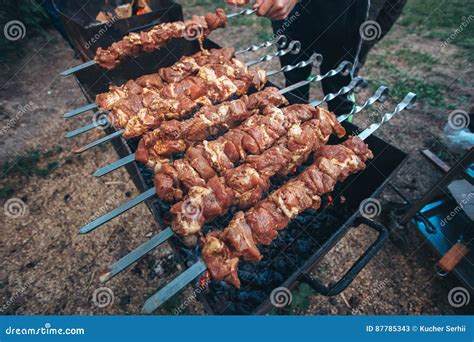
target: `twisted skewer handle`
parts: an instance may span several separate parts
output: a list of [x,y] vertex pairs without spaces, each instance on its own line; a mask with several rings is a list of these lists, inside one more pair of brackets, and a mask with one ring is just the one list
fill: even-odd
[[[278,73],[291,71],[295,69],[303,68],[307,66],[311,65],[315,67],[319,66],[322,61],[322,55],[318,54],[313,54],[308,60],[299,62],[297,64],[291,65],[287,65],[277,70],[267,72],[267,76],[271,76]],[[295,89],[303,85],[302,82],[306,82],[308,81],[303,81],[294,85]],[[293,86],[289,87],[281,90],[287,92],[288,92],[294,89],[292,88],[290,90],[286,90]]]
[[[352,67],[352,63],[343,60],[337,68],[329,71],[323,75],[311,76],[306,80],[301,81],[285,88],[280,91],[283,94],[290,92],[296,89],[311,83],[314,82],[318,82],[326,78],[334,76],[338,74],[347,75]],[[316,59],[322,60],[322,56],[316,53]],[[278,72],[284,71],[285,67]],[[301,63],[304,65],[305,62]],[[269,73],[266,74],[269,75]]]
[[265,55],[256,60],[245,63],[247,64],[245,65],[249,67],[259,63],[269,61],[277,57],[280,57],[285,55],[289,53],[294,54],[298,54],[301,50],[301,43],[298,41],[291,41],[286,49],[280,50],[274,53]]
[[416,94],[409,92],[405,97],[396,107],[392,112],[384,114],[382,118],[378,123],[374,123],[369,126],[366,130],[359,134],[359,137],[364,140],[373,133],[380,127],[385,123],[389,121],[392,117],[405,109],[411,109],[416,101]]
[[323,99],[314,101],[309,104],[309,105],[314,107],[318,106],[324,102],[326,102],[330,101],[339,96],[343,94],[346,94],[352,91],[357,92],[358,92],[364,87],[367,85],[367,81],[365,80],[361,77],[356,77],[351,81],[349,85],[346,86],[341,88],[338,92],[334,93],[330,93],[324,96]]
[[387,97],[388,97],[389,89],[388,87],[384,86],[380,86],[374,94],[368,99],[367,99],[365,103],[359,106],[357,105],[353,106],[352,110],[349,113],[338,116],[338,121],[341,122],[345,120],[350,116],[352,115],[360,112],[366,108],[373,105],[376,102],[384,103]]
[[245,16],[253,14],[258,10],[256,9],[245,9],[239,12],[231,13],[225,16],[228,18],[228,19],[240,16]]
[[261,49],[269,47],[273,45],[277,46],[279,49],[283,49],[287,44],[288,40],[286,36],[282,35],[281,35],[276,38],[262,43],[261,44],[253,45],[241,50],[235,52],[234,55],[237,56],[244,53],[249,52],[254,52]]

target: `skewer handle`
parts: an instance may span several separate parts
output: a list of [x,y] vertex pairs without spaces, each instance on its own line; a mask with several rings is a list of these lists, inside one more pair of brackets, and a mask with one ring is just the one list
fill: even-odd
[[[347,61],[343,61],[337,68],[329,71],[323,75],[311,76],[309,79],[301,81],[297,83],[287,87],[280,90],[280,94],[284,94],[292,91],[300,87],[304,86],[313,82],[318,82],[328,77],[332,77],[338,74],[348,74],[353,64]],[[322,56],[318,54],[320,56],[322,61]]]
[[202,273],[208,269],[206,265],[201,259],[174,279],[157,292],[147,299],[142,308],[142,312],[150,314],[169,299],[177,293],[192,281]]
[[104,215],[87,224],[80,229],[80,234],[87,234],[101,226],[116,217],[120,215],[155,195],[156,191],[154,187],[153,187],[137,196],[128,202],[118,207]]
[[104,118],[102,118],[98,120],[74,130],[66,133],[64,136],[66,138],[71,138],[89,131],[95,129],[95,128],[107,125],[108,121]]
[[413,107],[413,106],[416,101],[416,94],[409,92],[405,97],[396,107],[392,112],[384,114],[380,122],[371,124],[369,127],[359,134],[359,139],[364,140],[372,134],[385,123],[389,121],[392,117],[405,109],[409,109]]
[[95,171],[93,175],[96,177],[101,177],[119,168],[135,161],[135,154],[133,153],[129,155],[103,167]]
[[289,53],[294,54],[298,54],[301,50],[301,43],[298,41],[291,41],[286,49],[280,50],[274,53],[265,55],[256,60],[247,62],[246,65],[248,67],[255,65],[259,63],[269,61],[277,57],[283,56]]
[[332,100],[338,96],[352,92],[350,91],[358,92],[364,87],[367,85],[367,81],[365,80],[361,77],[356,77],[351,81],[349,85],[346,86],[341,88],[338,92],[334,93],[330,93],[324,96],[322,100],[319,100],[313,101],[308,105],[315,107],[320,105],[324,102],[327,102]]
[[65,113],[63,117],[66,118],[70,118],[78,115],[87,111],[92,110],[98,108],[98,107],[95,103],[91,103],[91,104],[86,105]]
[[341,122],[345,120],[350,116],[359,112],[372,105],[376,102],[384,103],[387,97],[389,92],[389,88],[385,86],[380,86],[374,94],[363,104],[361,106],[355,105],[349,113],[338,116],[338,121]]
[[276,38],[262,43],[257,45],[251,45],[251,46],[241,50],[236,51],[234,54],[236,56],[248,52],[254,52],[263,48],[265,48],[269,47],[273,45],[277,46],[279,49],[283,49],[287,44],[288,40],[286,36],[282,35],[281,35]]
[[245,16],[253,14],[258,10],[255,9],[245,9],[239,12],[231,13],[225,16],[229,19],[234,18],[240,16]]
[[64,71],[59,75],[63,76],[67,76],[81,70],[96,64],[96,62],[95,60],[91,60],[87,62],[86,62],[71,68]]
[[107,281],[124,270],[129,266],[143,257],[151,251],[157,246],[161,244],[168,239],[174,234],[171,228],[169,227],[160,232],[150,239],[145,242],[135,249],[111,265],[109,271],[101,276],[100,277],[100,282],[105,282]]
[[73,150],[73,153],[77,154],[82,153],[94,147],[119,137],[126,131],[122,129],[113,133],[81,147],[77,148]]

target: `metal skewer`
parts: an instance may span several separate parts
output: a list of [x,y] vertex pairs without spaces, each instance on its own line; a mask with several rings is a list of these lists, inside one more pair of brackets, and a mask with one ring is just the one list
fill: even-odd
[[[142,308],[142,313],[151,313],[164,303],[206,270],[207,270],[207,266],[200,257],[198,261],[185,271],[179,275],[169,283],[146,300]],[[393,112],[385,114],[380,122],[375,124],[371,124],[368,128],[358,135],[360,139],[364,140],[376,131],[380,127],[391,119],[395,115],[406,108],[410,109],[416,100],[416,94],[410,92],[405,97],[396,107]]]
[[255,45],[251,45],[251,46],[244,49],[239,50],[234,53],[234,56],[238,56],[245,53],[250,52],[254,52],[261,49],[270,47],[274,45],[279,49],[284,49],[288,42],[287,36],[281,35],[274,39]]
[[65,113],[63,117],[66,118],[68,118],[73,117],[85,112],[98,108],[98,107],[95,103],[91,103],[73,110]]
[[[237,56],[249,52],[254,52],[264,48],[267,48],[274,45],[278,47],[278,49],[283,49],[287,46],[288,40],[286,36],[282,35],[274,39],[255,45],[253,45],[244,49],[236,51],[233,56]],[[64,118],[69,118],[73,117],[90,110],[97,109],[98,107],[95,103],[91,103],[68,112],[64,113]]]
[[[125,165],[134,161],[134,154],[130,154],[132,155],[127,156],[108,165],[101,168],[94,172],[93,176],[99,177],[103,176]],[[314,82],[318,82],[328,77],[331,77],[341,73],[343,74],[351,68],[352,64],[346,61],[344,61],[335,69],[329,71],[323,75],[312,76],[309,83]],[[351,84],[343,88],[335,95],[331,93],[326,95],[325,98],[330,100],[337,96],[351,91],[354,80],[360,80],[360,78],[355,78],[351,83]],[[284,88],[279,91],[280,94],[284,94],[294,90],[304,85],[308,84],[307,79],[294,85]],[[311,64],[310,60],[302,62],[300,66],[303,67]],[[327,101],[323,98],[317,105],[317,101],[312,102],[311,105],[316,106],[323,102]],[[319,55],[313,55],[316,64],[320,62]],[[354,81],[358,83],[354,86],[360,87],[359,81]]]
[[[120,137],[126,130],[122,129],[109,135],[99,139],[84,146],[77,148],[72,152],[77,153],[81,153],[101,144],[107,142],[111,140]],[[315,54],[308,60],[303,62],[299,62],[297,65],[291,66],[293,69],[297,68],[302,68],[312,64],[319,65],[321,58],[319,54]],[[280,70],[274,70],[267,73],[267,76],[272,76],[283,71],[285,69],[289,66],[278,69]],[[292,46],[285,50],[288,53],[298,48],[299,42],[295,42]],[[269,60],[276,57],[276,53],[272,55],[267,55],[261,58],[262,62],[265,57],[265,61]],[[91,124],[88,124],[86,128],[75,129],[77,131],[94,129]],[[71,132],[69,132],[68,137],[71,137]],[[98,128],[102,125],[97,125]]]
[[[126,255],[110,266],[109,271],[104,274],[100,277],[100,282],[105,282],[121,272],[135,262],[139,260],[151,251],[156,248],[172,236],[175,235],[174,234],[170,226],[158,233],[149,240],[142,244],[131,252]],[[384,103],[388,93],[388,88],[381,85],[375,93],[360,106],[356,105],[349,113],[339,116],[337,121],[342,122],[347,119],[350,115],[357,114],[367,107],[372,105],[376,102]],[[362,81],[362,85],[366,84],[365,80],[359,77],[359,80],[354,83],[356,84]],[[321,101],[313,101],[317,103]]]
[[[91,60],[71,68],[64,71],[59,75],[63,76],[67,76],[81,70],[96,64],[98,63],[94,60]],[[230,19],[235,17],[242,16],[250,15],[256,12],[256,9],[246,9],[239,12],[233,13],[226,15],[227,18]]]
[[[298,54],[301,48],[301,43],[298,41],[292,41],[286,49],[280,50],[274,53],[265,55],[258,59],[250,62],[245,63],[247,67],[252,66],[260,63],[269,61],[277,57],[283,56],[287,54]],[[65,138],[71,138],[78,135],[86,132],[101,126],[105,125],[105,123],[101,123],[99,124],[95,123],[91,123],[84,126],[69,132],[65,134]],[[313,58],[317,59],[318,63],[323,60],[321,55],[315,55]],[[269,76],[282,71],[276,70],[270,75],[266,74]],[[74,111],[77,116],[81,111],[78,109]],[[102,115],[106,115],[106,112],[100,112],[96,114]],[[299,68],[300,67],[304,67],[306,65],[300,64]],[[304,63],[303,61],[299,63]],[[65,116],[69,113],[66,113],[65,115]],[[86,106],[81,108],[88,107]]]
[[225,16],[229,19],[240,16],[245,16],[254,14],[257,10],[258,9],[245,9],[238,12],[232,13],[231,13]]
[[105,118],[101,118],[100,120],[94,121],[91,123],[76,129],[72,131],[67,132],[64,136],[66,138],[71,138],[75,136],[79,135],[96,128],[105,126],[109,123],[108,122]]
[[[153,187],[124,204],[100,217],[93,221],[80,228],[79,233],[82,234],[86,234],[94,230],[116,217],[129,210],[148,199],[155,196],[155,188]],[[131,155],[126,157],[130,163],[132,158]],[[284,91],[288,88],[281,90],[280,92]],[[293,85],[290,89],[294,89]],[[349,91],[351,89],[345,88]],[[114,133],[121,133],[118,131]],[[121,162],[122,160],[118,161]]]

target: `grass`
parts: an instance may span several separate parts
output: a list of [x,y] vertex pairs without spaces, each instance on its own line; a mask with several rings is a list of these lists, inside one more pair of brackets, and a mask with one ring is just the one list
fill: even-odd
[[462,56],[474,61],[474,1],[458,0],[413,0],[407,2],[403,15],[399,23],[407,28],[409,32],[436,39],[442,42],[449,40],[449,43],[456,45],[463,48]]
[[404,60],[408,67],[412,68],[416,67],[420,68],[420,67],[425,69],[427,68],[431,69],[432,65],[439,62],[439,60],[430,54],[421,52],[414,50],[406,48],[400,48],[396,53],[397,56],[403,60]]
[[41,152],[37,150],[29,150],[18,156],[12,161],[8,161],[0,165],[1,175],[2,179],[14,174],[20,174],[28,176],[37,176],[44,177],[48,175],[53,171],[56,170],[59,164],[58,161],[47,162],[44,168],[39,166],[43,158],[49,158],[63,151],[62,147],[58,146],[51,150]]
[[[410,91],[415,92],[418,96],[419,101],[429,105],[437,107],[445,105],[444,97],[444,93],[446,89],[444,85],[430,81],[426,79],[411,73],[399,67],[390,61],[395,56],[401,56],[409,66],[415,67],[421,60],[425,61],[430,60],[431,63],[435,63],[435,58],[429,55],[421,53],[414,53],[414,57],[411,54],[413,50],[403,49],[401,54],[396,53],[394,54],[387,53],[387,55],[372,55],[370,60],[367,66],[369,75],[381,74],[378,77],[371,85],[373,89],[382,84],[386,84],[390,85],[390,96],[399,102]],[[424,64],[427,68],[429,63],[425,62]]]

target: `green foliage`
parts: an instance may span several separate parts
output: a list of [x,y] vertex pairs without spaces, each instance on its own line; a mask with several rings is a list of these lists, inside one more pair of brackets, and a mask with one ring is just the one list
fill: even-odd
[[6,162],[0,165],[1,174],[1,178],[5,178],[10,175],[16,174],[20,174],[28,176],[33,176],[45,177],[58,168],[59,164],[57,161],[48,162],[45,167],[40,167],[39,164],[43,158],[48,158],[63,151],[62,147],[57,146],[52,150],[46,151],[42,153],[37,150],[27,150],[24,154],[17,156],[14,160]]
[[309,309],[310,303],[310,297],[314,294],[314,290],[307,284],[306,283],[302,283],[293,291],[292,296],[292,301],[290,305],[291,308],[303,311]]
[[14,192],[14,189],[9,186],[5,186],[0,188],[0,199],[4,199],[8,198],[12,196]]
[[446,89],[446,87],[440,84],[428,82],[424,79],[416,77],[410,77],[406,78],[400,78],[395,82],[391,88],[391,95],[398,101],[402,100],[407,93],[411,91],[417,94],[418,98],[421,101],[434,107],[444,106],[445,102],[443,94]]
[[41,6],[34,0],[17,0],[13,1],[9,0],[0,0],[0,22],[2,22],[2,29],[5,24],[13,20],[20,20],[24,25],[26,30],[25,34],[25,38],[14,41],[7,40],[4,34],[0,34],[0,60],[5,60],[6,55],[11,53],[22,54],[25,41],[29,38],[40,34],[44,34],[45,30],[50,24],[49,18]]
[[[428,54],[405,48],[398,50],[388,51],[383,55],[372,55],[367,66],[370,71],[367,73],[372,74],[376,71],[380,74],[379,79],[370,84],[374,86],[373,91],[379,84],[390,84],[390,96],[399,102],[410,91],[417,93],[419,102],[431,105],[437,107],[445,105],[444,94],[447,89],[444,85],[435,82],[431,82],[425,78],[416,75],[416,68],[425,68],[429,70],[433,64],[438,62],[436,58]],[[404,70],[390,61],[402,58],[408,67],[414,70]]]
[[416,67],[420,68],[421,67],[430,69],[432,65],[438,62],[438,59],[433,56],[429,54],[406,48],[403,48],[397,51],[397,56],[403,59],[410,68]]
[[456,45],[464,49],[462,55],[474,62],[474,1],[458,0],[443,1],[441,0],[415,0],[413,1],[408,1],[404,10],[404,14],[399,23],[409,29],[409,32],[439,40],[444,43],[449,39],[449,43]]

